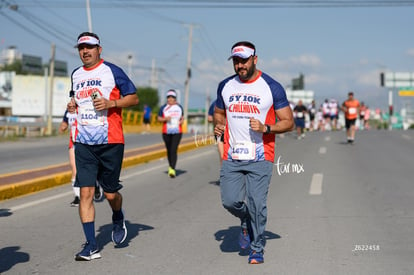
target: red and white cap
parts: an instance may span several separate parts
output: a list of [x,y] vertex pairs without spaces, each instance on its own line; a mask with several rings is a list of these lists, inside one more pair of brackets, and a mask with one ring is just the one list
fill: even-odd
[[98,45],[99,47],[100,43],[99,39],[96,38],[92,36],[83,36],[79,38],[77,42],[77,45],[75,45],[75,48],[82,44],[97,45]]
[[172,97],[176,98],[177,96],[177,94],[175,90],[174,89],[170,89],[170,91],[169,89],[166,95],[166,97],[172,96]]
[[237,46],[232,49],[231,56],[227,59],[229,60],[234,57],[239,57],[245,59],[249,58],[249,57],[254,55],[255,53],[254,49],[251,48],[246,46]]

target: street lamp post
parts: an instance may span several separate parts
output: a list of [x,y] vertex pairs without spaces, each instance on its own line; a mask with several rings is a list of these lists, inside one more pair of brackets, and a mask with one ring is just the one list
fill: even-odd
[[50,80],[49,99],[48,119],[47,122],[47,130],[46,134],[50,135],[53,133],[52,128],[53,127],[52,122],[53,102],[54,82],[54,73],[55,53],[55,44],[52,44],[51,49],[50,71]]
[[92,32],[92,21],[91,16],[90,1],[88,0],[86,0],[86,8],[88,23],[88,31],[91,32]]
[[129,54],[127,58],[128,58],[128,76],[131,80],[132,78],[132,58],[133,58],[132,54]]
[[188,115],[189,95],[189,90],[191,74],[191,61],[192,43],[192,39],[193,25],[189,25],[189,39],[188,43],[187,62],[187,68],[186,73],[185,88],[184,109],[184,131],[187,132],[188,128]]

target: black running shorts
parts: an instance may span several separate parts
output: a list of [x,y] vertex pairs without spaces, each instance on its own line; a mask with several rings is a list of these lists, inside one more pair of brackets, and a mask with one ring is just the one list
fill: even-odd
[[114,193],[122,188],[122,186],[119,182],[119,179],[121,170],[124,151],[124,144],[113,144],[91,145],[76,143],[75,148],[76,169],[77,169],[75,186],[80,187],[93,187],[98,178],[104,191],[108,193]]

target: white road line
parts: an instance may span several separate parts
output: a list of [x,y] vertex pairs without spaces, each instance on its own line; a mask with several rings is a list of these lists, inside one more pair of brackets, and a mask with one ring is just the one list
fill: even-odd
[[325,154],[327,152],[327,148],[325,147],[320,147],[319,150],[319,154]]
[[311,195],[318,195],[322,194],[322,190],[323,174],[321,173],[316,173],[314,174],[313,174],[311,183],[309,191],[310,196]]
[[122,176],[122,178],[120,180],[126,179],[149,172],[154,170],[158,170],[166,167],[165,164],[161,164],[163,165],[154,166],[150,168],[140,171],[126,175],[127,176]]
[[[121,180],[124,179],[130,178],[131,177],[135,177],[138,175],[140,175],[154,170],[158,170],[164,168],[166,168],[165,164],[161,164],[163,165],[160,165],[153,167],[140,171],[138,171],[134,173],[128,174],[127,176],[123,176]],[[217,154],[218,153],[214,150],[210,150],[199,154],[191,155],[179,161],[183,161],[190,160],[195,158],[199,158],[202,156],[213,153]]]
[[326,136],[325,139],[325,141],[330,141],[331,139],[331,137],[330,136]]
[[[71,195],[73,195],[73,191],[69,191],[60,194],[41,199],[11,207],[10,208],[10,212],[15,212],[15,211],[31,207],[50,201]],[[164,168],[165,168],[165,163],[161,165],[153,166],[150,168],[123,176],[122,175],[121,180],[137,176],[154,170],[158,170]],[[190,160],[196,158],[200,158],[200,157],[205,155],[214,153],[217,154],[217,150],[211,150],[198,154],[193,154],[186,157],[179,161],[181,161]]]
[[402,137],[407,140],[411,140],[412,139],[411,136],[404,134],[402,134]]
[[14,211],[30,207],[53,200],[68,196],[68,195],[73,194],[73,191],[70,191],[63,193],[49,197],[42,199],[41,199],[27,203],[26,203],[12,207],[10,208],[10,212],[14,212]]

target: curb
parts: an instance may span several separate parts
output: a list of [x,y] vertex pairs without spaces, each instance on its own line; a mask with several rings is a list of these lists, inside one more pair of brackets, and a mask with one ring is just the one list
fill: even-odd
[[[0,186],[0,201],[9,199],[25,195],[58,186],[70,183],[71,179],[71,171],[57,173],[24,181],[3,186]],[[160,149],[152,152],[133,156],[124,158],[122,167],[124,168],[149,162],[158,159],[166,157],[166,149]],[[178,149],[178,153],[180,153],[195,149],[209,145],[205,143],[196,143],[194,142],[189,144],[180,144]]]

